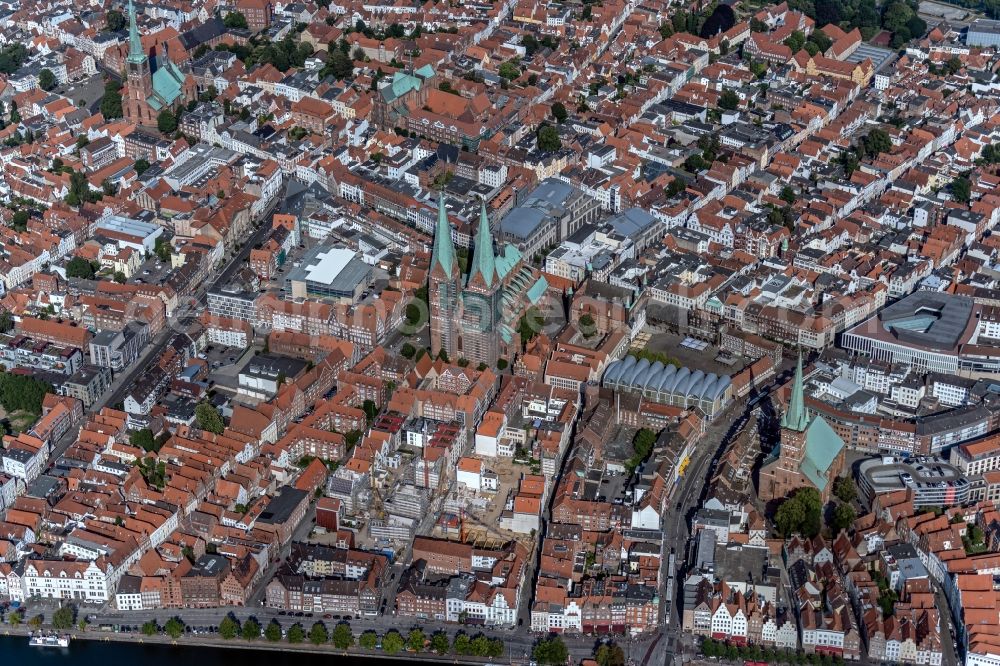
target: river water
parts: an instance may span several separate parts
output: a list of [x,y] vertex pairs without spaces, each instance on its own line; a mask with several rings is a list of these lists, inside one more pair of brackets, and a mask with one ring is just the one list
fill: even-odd
[[30,647],[26,636],[2,636],[0,640],[0,664],[14,666],[113,666],[120,664],[135,666],[182,666],[186,664],[210,666],[319,666],[344,665],[354,663],[370,666],[412,666],[415,662],[381,659],[366,659],[357,656],[347,657],[337,654],[319,654],[190,646],[177,646],[76,640],[67,648],[50,648]]

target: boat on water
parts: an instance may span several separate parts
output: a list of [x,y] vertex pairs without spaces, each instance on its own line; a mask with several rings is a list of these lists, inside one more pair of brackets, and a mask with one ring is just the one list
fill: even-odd
[[69,636],[53,634],[39,634],[30,635],[29,645],[39,647],[68,647],[70,643]]

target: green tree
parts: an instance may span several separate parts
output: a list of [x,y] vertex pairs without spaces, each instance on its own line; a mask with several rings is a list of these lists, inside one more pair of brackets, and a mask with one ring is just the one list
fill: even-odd
[[841,155],[838,161],[845,171],[845,175],[849,178],[852,174],[860,165],[860,161],[857,153],[853,150],[846,150]]
[[962,61],[957,56],[953,56],[947,60],[944,66],[944,68],[948,75],[951,75],[956,73],[962,69],[963,65]]
[[38,79],[40,88],[44,91],[49,91],[53,89],[57,83],[55,76],[51,70],[47,68],[44,68],[40,71]]
[[846,476],[840,476],[835,479],[833,487],[833,494],[844,503],[852,503],[857,497],[857,490],[856,486],[850,477]]
[[598,648],[595,654],[595,659],[599,666],[623,666],[625,662],[625,657],[622,648],[616,644],[612,644],[602,643]]
[[409,650],[415,652],[419,652],[423,650],[426,639],[424,632],[419,629],[412,629],[407,638],[407,645]]
[[560,102],[555,102],[551,108],[551,115],[556,122],[561,124],[567,119],[568,113],[565,106]]
[[784,40],[783,44],[789,48],[794,55],[796,53],[804,47],[806,40],[804,33],[796,29],[789,37]]
[[668,185],[665,189],[668,197],[673,197],[685,191],[687,186],[687,184],[685,180],[681,178],[675,177]]
[[16,374],[0,371],[0,403],[8,413],[16,411],[22,411],[37,415],[41,413],[42,402],[46,393],[52,393],[52,387],[48,384],[26,375]]
[[805,487],[798,490],[781,504],[775,514],[774,521],[779,533],[787,537],[794,533],[799,533],[808,538],[816,536],[820,532],[822,515],[822,500],[817,489],[810,487]]
[[725,89],[719,97],[719,107],[726,110],[734,110],[738,108],[739,104],[739,97],[735,92],[729,89]]
[[789,185],[785,185],[782,189],[779,196],[782,200],[789,204],[793,204],[797,198],[794,189]]
[[961,203],[969,203],[971,199],[971,182],[968,177],[963,175],[956,178],[950,183],[950,190],[954,200]]
[[164,624],[164,630],[171,638],[176,640],[184,633],[185,627],[184,622],[177,617],[172,617]]
[[10,113],[9,117],[12,124],[16,124],[20,123],[22,119],[19,111],[18,106],[16,101],[12,100],[11,103]]
[[391,630],[386,633],[382,640],[383,650],[388,654],[396,654],[400,652],[404,649],[405,645],[404,639],[397,630]]
[[0,313],[0,333],[8,333],[13,329],[15,324],[13,316],[10,311],[5,310]]
[[498,74],[502,79],[511,80],[517,79],[520,76],[521,72],[519,64],[515,59],[501,63],[498,69]]
[[470,648],[473,655],[479,657],[487,657],[490,652],[490,640],[482,634],[480,634],[473,638],[470,644]]
[[562,639],[557,636],[540,640],[534,647],[532,654],[535,661],[544,666],[555,666],[565,664],[568,657],[568,650]]
[[332,642],[335,647],[344,650],[354,645],[354,637],[349,624],[345,622],[341,622],[335,626],[332,635]]
[[287,639],[290,644],[299,644],[303,642],[305,638],[305,633],[301,623],[296,623],[289,628],[287,635]]
[[120,90],[121,86],[117,81],[111,80],[105,86],[104,94],[101,100],[100,111],[105,119],[110,119],[121,118],[123,115],[123,102]]
[[450,646],[450,642],[446,633],[442,631],[438,631],[433,634],[431,638],[431,644],[430,646],[431,650],[439,655],[443,655],[447,653]]
[[223,20],[225,27],[239,29],[248,29],[248,23],[245,15],[240,12],[228,12]]
[[68,278],[72,278],[93,279],[95,274],[93,266],[89,261],[81,257],[75,257],[66,264],[66,274]]
[[820,29],[815,29],[810,35],[808,41],[814,44],[820,53],[825,53],[832,45],[832,40]]
[[51,619],[53,627],[58,630],[65,630],[69,629],[73,626],[75,618],[75,610],[72,606],[66,605],[59,608],[54,612]]
[[329,634],[323,622],[317,621],[312,627],[309,633],[309,639],[312,644],[317,645],[321,645],[327,643],[329,640]]
[[697,154],[689,156],[685,161],[684,164],[685,169],[690,172],[696,173],[705,169],[710,165],[706,163],[702,156]]
[[463,632],[455,636],[452,647],[453,652],[458,655],[467,655],[471,653],[471,641],[469,636]]
[[400,353],[404,358],[411,359],[415,356],[416,352],[416,348],[412,344],[408,343],[404,343],[400,349]]
[[116,283],[123,284],[127,281],[126,275],[121,271],[117,271],[112,275],[113,279]]
[[164,134],[170,134],[176,131],[178,124],[176,115],[168,108],[166,108],[161,111],[157,117],[157,126],[159,131]]
[[879,129],[873,129],[862,141],[863,149],[865,154],[874,157],[881,153],[891,151],[892,143],[891,138],[886,131]]
[[144,635],[148,636],[152,636],[158,633],[159,628],[155,620],[151,620],[146,622],[141,626],[141,630]]
[[326,68],[331,75],[338,79],[345,80],[353,77],[354,63],[350,56],[346,53],[338,49],[333,51],[328,55]]
[[370,424],[374,421],[379,412],[379,407],[374,401],[370,400],[363,401],[362,408],[365,413],[367,422]]
[[170,242],[159,236],[155,241],[154,252],[161,261],[165,263],[169,261],[172,253],[172,248]]
[[126,29],[126,20],[122,12],[117,10],[109,10],[105,16],[105,30],[111,32],[120,32]]
[[884,28],[893,32],[897,32],[906,27],[907,23],[914,14],[914,12],[906,2],[900,1],[890,3],[887,7],[883,14],[882,24]]
[[539,150],[543,152],[554,152],[560,150],[562,146],[559,134],[555,127],[543,124],[539,127],[537,135],[537,145]]
[[140,158],[134,163],[134,168],[138,176],[140,176],[148,170],[151,164],[144,158]]
[[359,644],[363,649],[370,650],[375,650],[378,643],[378,634],[372,630],[368,630],[361,634],[359,638]]
[[28,211],[24,210],[19,210],[14,213],[11,223],[11,227],[19,231],[25,231],[30,217]]
[[225,427],[224,423],[216,408],[211,404],[207,402],[202,402],[196,406],[195,414],[198,425],[200,429],[216,434],[220,434],[224,431]]
[[261,627],[258,621],[254,618],[249,618],[242,624],[241,635],[244,640],[251,641],[259,639],[261,635]]
[[153,452],[155,449],[155,441],[152,431],[148,428],[143,428],[143,429],[132,431],[130,435],[130,443],[132,446],[141,448],[148,452]]
[[835,534],[840,532],[843,529],[849,528],[854,522],[856,518],[856,513],[852,505],[845,503],[840,503],[833,510],[830,522],[830,527]]
[[230,640],[236,637],[240,632],[240,624],[232,615],[228,615],[223,618],[218,627],[218,632],[221,637],[226,640]]
[[279,642],[282,637],[282,630],[280,624],[275,620],[273,618],[264,630],[264,636],[267,641],[272,642]]

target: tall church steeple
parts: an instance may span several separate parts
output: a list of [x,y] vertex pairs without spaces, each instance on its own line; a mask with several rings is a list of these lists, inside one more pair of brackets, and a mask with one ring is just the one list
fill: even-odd
[[129,52],[126,59],[128,63],[138,65],[146,61],[147,57],[143,50],[138,30],[134,5],[132,0],[129,0],[128,8],[129,30]]
[[152,77],[149,59],[143,49],[138,29],[133,1],[129,0],[128,7],[129,31],[129,49],[125,61],[126,71],[127,93],[124,110],[126,119],[138,125],[156,127],[156,119],[147,101],[153,93]]
[[457,278],[458,269],[457,254],[454,247],[451,234],[451,226],[448,220],[443,190],[438,197],[438,218],[435,232],[431,266],[431,272],[440,271],[448,278]]
[[798,358],[790,397],[788,407],[782,418],[781,427],[798,432],[804,432],[808,425],[808,416],[804,401],[804,388],[802,358],[800,351]]
[[457,321],[460,315],[459,301],[460,281],[460,273],[456,253],[451,234],[451,226],[448,219],[443,192],[441,192],[438,201],[438,219],[436,227],[429,274],[428,289],[431,351],[436,355],[443,351],[450,359],[457,359],[460,346]]
[[[472,260],[470,273],[468,279],[468,284],[482,287],[488,289],[493,286],[496,275],[495,259],[492,235],[485,205],[485,200],[481,204],[481,211]],[[476,279],[482,281],[477,284]]]

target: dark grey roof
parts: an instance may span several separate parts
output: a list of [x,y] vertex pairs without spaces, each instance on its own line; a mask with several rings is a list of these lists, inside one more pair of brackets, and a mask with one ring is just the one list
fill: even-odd
[[884,329],[898,339],[905,342],[938,349],[951,349],[956,347],[959,342],[972,314],[974,302],[968,297],[935,292],[918,291],[886,307],[879,315],[879,319]]

